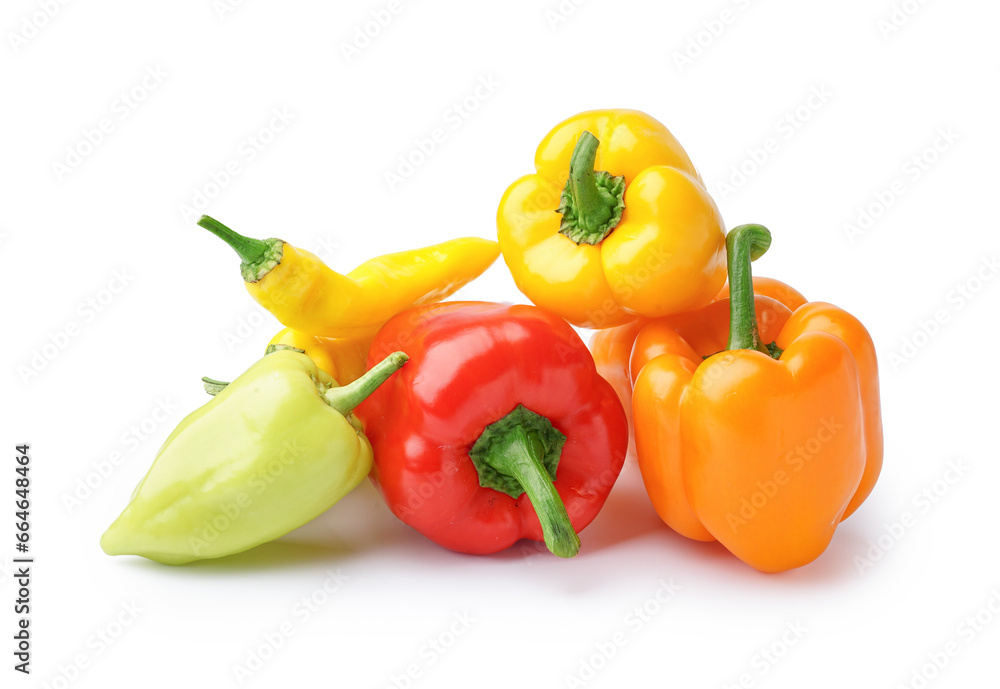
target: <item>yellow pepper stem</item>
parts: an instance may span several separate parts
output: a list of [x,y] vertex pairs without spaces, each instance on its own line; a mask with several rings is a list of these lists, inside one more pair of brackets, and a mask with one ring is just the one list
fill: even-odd
[[559,232],[578,244],[599,244],[619,223],[623,214],[625,183],[623,177],[612,175],[605,171],[595,172],[594,167],[600,141],[588,131],[584,131],[579,138],[570,160],[568,179],[561,197],[561,204],[557,211],[563,216]]

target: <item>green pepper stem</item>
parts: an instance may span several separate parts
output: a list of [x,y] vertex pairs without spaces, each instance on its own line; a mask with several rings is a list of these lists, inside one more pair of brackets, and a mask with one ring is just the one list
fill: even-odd
[[305,350],[294,346],[280,343],[272,343],[267,346],[265,350],[265,355],[268,355],[278,351],[283,351],[288,350],[300,353],[305,354]]
[[503,442],[496,444],[491,454],[490,463],[494,469],[513,478],[520,484],[530,500],[541,525],[545,544],[552,553],[560,557],[567,558],[575,556],[579,552],[580,540],[573,528],[565,506],[542,462],[544,449],[536,433],[529,433],[521,426],[512,429]]
[[765,227],[755,224],[745,224],[732,229],[727,236],[727,263],[730,291],[730,331],[727,350],[746,349],[755,350],[771,356],[769,349],[761,341],[755,308],[755,297],[753,288],[751,263],[762,256],[769,248],[771,241],[771,234]]
[[481,486],[502,492],[516,499],[525,494],[529,498],[542,527],[544,541],[551,552],[560,557],[574,557],[579,550],[580,540],[574,530],[563,502],[553,484],[566,437],[544,417],[519,404],[514,410],[485,428],[468,453],[478,473]]
[[230,384],[229,382],[212,379],[208,377],[202,377],[203,387],[208,394],[214,396],[218,394]]
[[346,416],[356,407],[368,397],[394,373],[408,361],[408,356],[400,350],[390,354],[361,377],[348,385],[328,389],[323,395],[326,402],[335,410]]
[[284,242],[279,239],[271,238],[263,240],[249,238],[239,234],[210,216],[202,215],[197,224],[221,238],[237,252],[241,259],[240,273],[246,282],[251,283],[260,281],[281,262],[284,250]]
[[265,241],[246,237],[241,235],[215,219],[207,215],[202,215],[197,224],[213,233],[224,241],[235,250],[245,264],[253,264],[263,260],[268,249],[268,245]]
[[[210,395],[215,396],[231,383],[229,382],[216,380],[209,377],[202,377],[203,386],[206,392]],[[268,345],[265,351],[265,355],[271,354],[277,351],[289,350],[304,354],[304,350],[290,345],[277,343]]]
[[619,224],[624,208],[625,178],[613,176],[605,171],[595,172],[594,167],[600,141],[587,130],[579,136],[570,160],[568,178],[561,197],[561,204],[558,210],[563,216],[559,231],[578,245],[583,243],[597,245]]
[[596,183],[594,166],[600,141],[588,131],[584,131],[579,138],[570,160],[568,182],[569,187],[577,208],[578,222],[583,230],[592,231],[610,219],[612,211],[604,201],[599,191]]

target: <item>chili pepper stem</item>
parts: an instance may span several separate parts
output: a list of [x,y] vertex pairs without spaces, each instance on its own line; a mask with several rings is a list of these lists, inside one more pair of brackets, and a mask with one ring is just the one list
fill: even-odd
[[769,349],[761,340],[756,316],[751,264],[768,250],[771,242],[770,232],[765,227],[755,224],[746,224],[737,227],[730,231],[726,238],[728,271],[730,288],[730,331],[727,350],[745,349],[754,350],[773,356]]
[[202,215],[197,224],[213,233],[224,241],[237,252],[241,259],[241,274],[246,282],[255,282],[260,280],[281,261],[284,241],[274,238],[262,240],[245,237],[208,215]]
[[588,131],[584,131],[579,138],[570,160],[568,179],[561,198],[561,204],[557,212],[564,216],[559,231],[577,244],[599,244],[617,225],[621,218],[624,207],[624,177],[614,177],[605,171],[595,172],[594,167],[599,140]]
[[335,410],[346,416],[370,395],[394,373],[408,361],[408,356],[399,350],[390,354],[361,377],[348,385],[328,389],[323,395],[326,402]]
[[264,256],[268,246],[264,241],[246,237],[236,232],[212,217],[204,214],[199,220],[197,224],[213,233],[231,246],[245,263],[254,263],[260,261]]

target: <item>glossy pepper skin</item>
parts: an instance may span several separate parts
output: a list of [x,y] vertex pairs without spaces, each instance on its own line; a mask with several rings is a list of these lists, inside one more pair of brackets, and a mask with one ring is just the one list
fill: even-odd
[[212,400],[182,420],[163,445],[128,505],[101,538],[102,549],[110,555],[133,554],[171,565],[235,554],[276,538],[308,522],[332,506],[367,476],[372,464],[372,449],[351,409],[406,361],[405,354],[394,353],[353,385],[341,387],[302,352],[284,349],[266,355],[229,385],[224,384]]
[[640,318],[622,325],[596,331],[592,336],[589,345],[598,373],[611,384],[626,411],[630,432],[633,427],[632,412],[632,388],[633,382],[630,377],[629,360],[633,344],[638,333],[648,323],[649,319]]
[[[369,361],[398,346],[404,346],[411,360],[403,370],[359,407],[358,412],[369,431],[376,458],[371,476],[393,514],[441,546],[464,553],[485,554],[503,550],[522,538],[544,540],[552,552],[565,557],[575,555],[579,544],[576,534],[591,522],[601,508],[623,465],[628,440],[625,414],[612,388],[597,374],[587,348],[570,326],[558,317],[534,306],[468,302],[454,302],[415,308],[394,317],[376,334]],[[515,486],[488,487],[497,473],[512,476],[490,451],[512,448],[510,455],[532,467]]]
[[645,114],[634,110],[600,110],[581,113],[557,125],[539,144],[535,158],[536,172],[516,180],[503,194],[496,217],[501,251],[519,289],[536,304],[553,311],[575,325],[594,328],[614,327],[639,316],[656,317],[700,307],[712,300],[725,280],[725,238],[721,217],[684,149],[662,124]]
[[288,328],[284,328],[275,335],[268,344],[269,349],[281,345],[301,350],[314,361],[319,368],[343,385],[358,379],[365,373],[368,353],[374,334],[341,338],[331,338],[314,335]]
[[[729,332],[730,302],[725,299],[698,310],[656,320],[643,326],[634,341],[625,365],[629,377],[637,457],[647,493],[660,518],[674,530],[691,539],[702,541],[716,540],[696,516],[688,500],[682,473],[683,442],[679,415],[681,398],[686,389],[678,384],[663,385],[668,375],[650,370],[643,379],[643,385],[631,391],[642,371],[652,361],[658,367],[667,363],[656,358],[672,356],[671,362],[680,368],[678,373],[686,381],[706,357],[725,350]],[[755,296],[755,304],[762,340],[773,341],[792,312],[769,297]],[[725,369],[718,367],[712,370],[717,375]],[[722,357],[723,364],[733,360]]]
[[[783,282],[772,278],[753,276],[752,282],[755,295],[770,297],[781,303],[793,312],[808,301],[798,290]],[[730,295],[728,280],[714,300],[729,299]]]
[[[640,368],[629,371],[633,348],[637,336],[652,319],[638,318],[628,323],[596,331],[592,336],[589,345],[599,372],[615,389],[629,416],[631,428],[632,386]],[[793,311],[806,302],[805,297],[792,287],[776,279],[753,276],[753,283],[755,295],[769,297],[774,299]],[[729,298],[728,282],[716,297],[715,301]],[[664,318],[669,321],[673,318],[669,316]]]
[[881,467],[882,443],[876,359],[870,336],[855,318],[828,303],[806,303],[791,313],[778,301],[752,295],[749,262],[764,252],[771,238],[764,228],[750,225],[730,232],[730,282],[735,285],[732,300],[713,303],[689,322],[653,337],[644,329],[634,343],[632,366],[641,368],[632,394],[638,462],[655,509],[670,527],[691,539],[719,541],[743,561],[764,572],[777,572],[808,564],[826,549],[838,524],[869,495]]
[[198,223],[230,244],[242,258],[241,270],[247,290],[258,303],[272,313],[283,325],[306,334],[331,338],[369,338],[393,315],[411,306],[435,302],[447,297],[484,272],[499,256],[499,245],[494,241],[471,237],[460,238],[423,248],[386,255],[370,259],[345,275],[332,270],[314,255],[278,239],[256,240],[242,236],[206,215]]

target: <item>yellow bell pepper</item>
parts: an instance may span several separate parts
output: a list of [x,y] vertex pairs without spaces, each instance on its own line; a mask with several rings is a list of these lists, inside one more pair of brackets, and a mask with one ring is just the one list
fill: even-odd
[[499,256],[499,247],[495,241],[471,237],[458,238],[428,247],[372,258],[345,275],[332,270],[313,254],[278,239],[257,240],[244,237],[209,216],[202,216],[198,224],[229,243],[242,258],[241,271],[248,291],[255,300],[274,315],[283,325],[308,334],[333,338],[355,338],[373,336],[382,325],[396,314],[412,306],[435,302],[445,298],[484,272]]
[[664,125],[643,113],[631,110],[601,110],[581,113],[556,126],[540,143],[535,156],[536,173],[521,177],[508,188],[498,206],[497,225],[501,251],[519,289],[536,304],[553,311],[577,326],[602,328],[624,324],[636,316],[659,317],[704,306],[713,300],[726,279],[725,230],[718,210],[684,149]]

